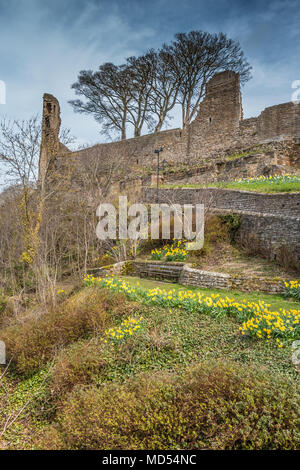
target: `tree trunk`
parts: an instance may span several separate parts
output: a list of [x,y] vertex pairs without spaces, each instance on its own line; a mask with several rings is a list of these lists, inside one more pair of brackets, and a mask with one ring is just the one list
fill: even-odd
[[126,139],[126,123],[127,115],[127,111],[125,108],[123,115],[122,122],[121,139],[124,140]]

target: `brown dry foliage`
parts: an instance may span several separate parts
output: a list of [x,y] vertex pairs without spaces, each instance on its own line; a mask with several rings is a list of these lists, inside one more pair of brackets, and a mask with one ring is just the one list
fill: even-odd
[[95,337],[102,333],[107,326],[117,318],[129,314],[135,308],[134,304],[127,302],[124,295],[94,288],[86,288],[78,293],[55,308],[38,316],[32,317],[0,330],[0,339],[6,343],[8,359],[12,358],[12,364],[19,373],[33,373],[54,357],[58,351],[69,344],[77,341],[82,338]]
[[109,383],[102,386],[75,387],[66,400],[56,422],[39,441],[38,447],[48,449],[211,449],[296,449],[299,442],[298,422],[299,418],[299,391],[293,383],[286,378],[270,377],[266,379],[265,372],[253,368],[246,371],[231,363],[213,363],[206,362],[192,366],[182,377],[162,372],[142,375],[121,385]]
[[93,378],[100,370],[106,366],[106,362],[102,357],[101,352],[101,346],[97,340],[93,339],[91,340],[83,340],[76,343],[66,350],[62,351],[58,357],[51,377],[52,381],[51,390],[54,397],[61,399],[65,393],[71,391],[75,385],[82,384],[88,384],[92,382]]

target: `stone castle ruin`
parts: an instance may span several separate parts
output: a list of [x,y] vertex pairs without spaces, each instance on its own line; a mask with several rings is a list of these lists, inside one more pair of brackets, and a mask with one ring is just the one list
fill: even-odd
[[[100,144],[73,153],[59,142],[60,113],[58,100],[49,94],[44,95],[43,122],[43,131],[40,160],[40,181],[48,181],[50,185],[54,177],[62,181],[62,177],[68,175],[63,185],[66,192],[69,187],[80,193],[80,178],[85,175],[89,179],[89,170],[92,166],[104,184],[111,177],[109,195],[113,198],[123,192],[133,201],[149,203],[156,201],[156,188],[151,187],[156,181],[156,170],[157,160],[153,150],[162,147],[167,166],[163,173],[164,183],[206,183],[208,188],[159,189],[159,202],[190,203],[203,202],[209,209],[223,214],[228,212],[241,215],[241,224],[236,236],[237,243],[252,248],[253,252],[282,264],[287,263],[300,271],[300,193],[274,194],[270,195],[233,190],[209,189],[210,182],[262,175],[300,173],[300,105],[290,102],[266,108],[257,118],[243,119],[240,78],[237,73],[226,71],[215,75],[208,83],[205,96],[195,119],[186,129],[174,129],[116,142]],[[91,194],[95,196],[95,189],[91,184]]]
[[61,122],[59,104],[56,98],[48,94],[44,94],[43,119],[43,131],[40,161],[40,178],[43,178],[51,160],[56,160],[56,166],[64,166],[63,160],[68,155],[74,161],[88,160],[91,154],[96,155],[103,163],[110,162],[112,157],[116,155],[131,168],[130,176],[142,174],[141,169],[154,169],[156,162],[153,152],[155,148],[163,147],[163,156],[169,167],[181,165],[189,166],[189,170],[208,162],[212,164],[223,156],[241,152],[252,147],[265,146],[272,143],[279,148],[283,148],[285,143],[289,142],[290,147],[300,142],[300,105],[290,102],[266,108],[257,118],[243,119],[242,103],[239,74],[229,71],[225,71],[217,74],[208,82],[205,95],[195,120],[183,130],[178,128],[116,142],[100,144],[76,152],[72,152],[59,142],[58,135]]

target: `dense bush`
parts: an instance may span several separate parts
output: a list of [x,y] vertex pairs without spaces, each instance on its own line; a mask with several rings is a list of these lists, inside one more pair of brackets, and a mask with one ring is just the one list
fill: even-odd
[[38,317],[33,317],[26,319],[22,322],[0,330],[0,339],[6,342],[8,358],[13,360],[13,364],[20,373],[32,373],[48,361],[63,347],[82,338],[100,335],[113,319],[126,315],[135,308],[133,304],[129,304],[123,294],[116,295],[105,290],[91,289],[86,289],[61,304],[56,309],[45,313]]
[[300,435],[298,430],[299,410],[299,390],[287,379],[273,378],[253,369],[245,372],[235,365],[218,363],[211,364],[206,362],[192,367],[181,377],[159,374],[145,375],[121,385],[109,384],[101,386],[75,387],[62,408],[56,424],[51,427],[39,442],[38,447],[61,449],[187,449],[293,449],[297,447]]
[[58,357],[51,376],[52,382],[52,392],[56,398],[63,397],[64,393],[71,391],[74,386],[80,384],[86,384],[91,383],[93,378],[100,370],[106,366],[106,361],[102,358],[101,347],[97,341],[93,340],[81,340],[67,349],[62,351]]

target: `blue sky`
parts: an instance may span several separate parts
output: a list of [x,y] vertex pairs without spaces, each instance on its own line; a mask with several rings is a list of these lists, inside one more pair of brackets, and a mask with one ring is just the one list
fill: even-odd
[[[60,100],[63,126],[70,128],[79,145],[103,141],[104,137],[99,134],[99,127],[92,118],[74,113],[67,101],[75,97],[70,85],[75,81],[80,70],[89,68],[96,69],[98,65],[106,61],[122,63],[127,56],[141,54],[151,47],[157,48],[164,42],[169,42],[176,32],[187,32],[194,29],[216,32],[223,31],[233,38],[239,40],[247,58],[253,67],[253,79],[243,87],[243,105],[245,117],[257,116],[266,106],[291,101],[292,82],[300,79],[300,0],[251,1],[235,0],[135,0],[53,0],[49,2],[42,0],[0,0],[0,80],[5,81],[7,89],[6,105],[0,104],[0,115],[24,119],[36,113],[41,113],[42,96],[45,91],[53,94]],[[176,113],[171,127],[180,126],[180,120]]]

